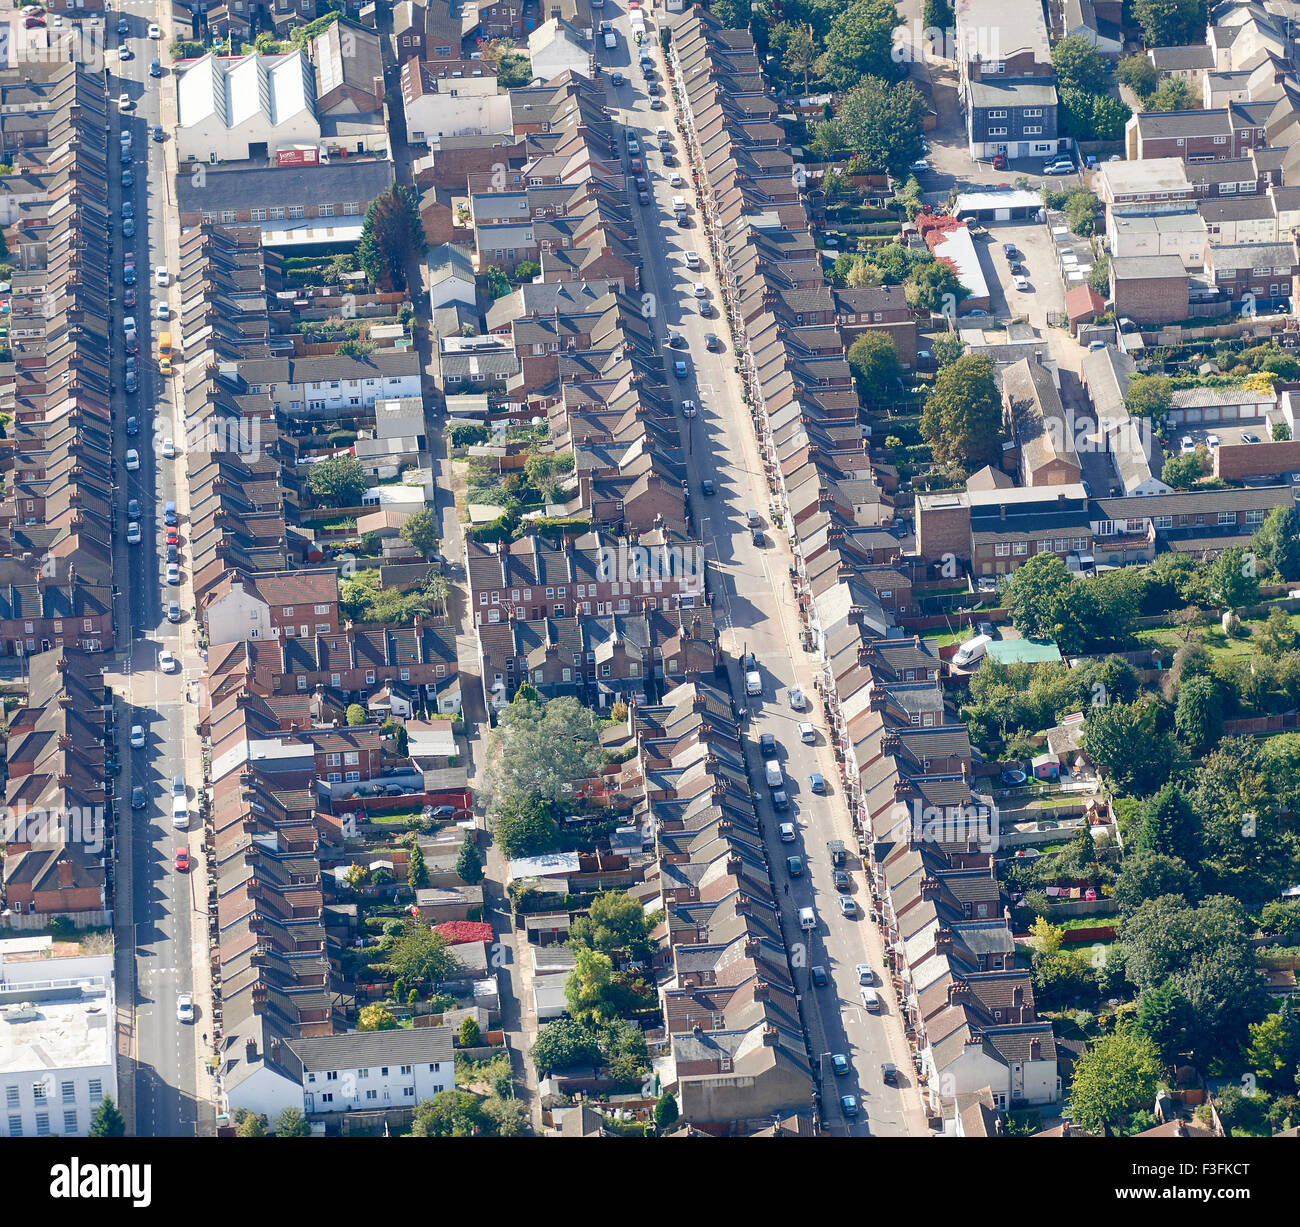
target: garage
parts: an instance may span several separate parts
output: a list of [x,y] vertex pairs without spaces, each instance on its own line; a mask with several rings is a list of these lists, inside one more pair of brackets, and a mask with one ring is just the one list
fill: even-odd
[[953,209],[953,216],[985,224],[1018,221],[1028,221],[1035,222],[1043,220],[1043,204],[1041,194],[1033,191],[1003,187],[958,194]]

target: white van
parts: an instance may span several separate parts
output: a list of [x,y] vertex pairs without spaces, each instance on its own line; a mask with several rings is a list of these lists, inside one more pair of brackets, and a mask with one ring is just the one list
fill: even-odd
[[683,213],[687,211],[687,205],[684,197],[679,195],[672,198],[672,206],[674,213]]
[[810,931],[816,928],[817,922],[815,912],[812,907],[803,907],[799,909],[799,922],[802,929]]
[[964,669],[968,668],[981,659],[985,654],[987,647],[992,641],[990,636],[980,634],[961,644],[952,659],[953,666]]
[[877,992],[874,988],[867,986],[860,987],[860,995],[863,1008],[872,1013],[878,1013],[880,1008],[879,999]]
[[173,796],[172,803],[172,819],[174,828],[183,830],[189,827],[189,815],[186,797],[182,796]]
[[746,675],[746,693],[750,696],[756,696],[761,695],[763,689],[761,675],[757,670],[751,670]]
[[771,788],[779,788],[783,783],[783,776],[780,764],[775,758],[764,763],[765,778],[767,785]]

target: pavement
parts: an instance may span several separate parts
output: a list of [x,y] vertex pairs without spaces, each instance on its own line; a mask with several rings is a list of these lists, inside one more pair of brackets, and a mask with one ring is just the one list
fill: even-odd
[[[139,418],[140,434],[115,433],[115,459],[123,478],[116,490],[115,573],[119,578],[115,609],[118,649],[108,679],[120,701],[115,715],[123,758],[115,912],[120,1011],[119,1093],[130,1133],[142,1136],[203,1136],[214,1132],[213,1086],[206,1068],[206,1037],[213,1033],[207,950],[207,870],[196,804],[202,789],[202,763],[193,690],[204,669],[195,638],[187,557],[188,491],[184,478],[183,422],[177,419],[173,389],[157,370],[156,337],[166,328],[179,340],[174,300],[168,324],[154,318],[157,304],[168,301],[170,292],[154,284],[153,269],[162,264],[175,271],[179,236],[171,179],[175,169],[172,144],[150,139],[156,123],[169,131],[175,116],[169,74],[151,79],[148,64],[157,55],[167,65],[172,9],[156,0],[121,0],[105,14],[110,98],[126,92],[135,104],[125,112],[110,104],[110,156],[117,150],[120,129],[131,132],[133,187],[123,188],[114,169],[109,190],[135,205],[136,234],[113,239],[135,255],[137,305],[117,308],[137,319],[139,390],[114,394],[114,414]],[[180,517],[182,584],[169,587],[165,579],[162,503],[175,499]],[[190,827],[174,830],[170,814],[172,779],[182,776],[190,802]],[[126,546],[127,500],[139,500],[143,544]],[[119,62],[115,29],[120,14],[128,19],[134,59]],[[178,1021],[175,1001],[182,992],[192,993],[197,1017],[192,1024]],[[157,656],[165,646],[181,661],[179,673],[163,674]],[[148,804],[142,812],[129,809],[131,789],[144,786]],[[175,852],[186,846],[193,866],[188,874],[174,869]],[[129,731],[137,723],[145,728],[146,747],[130,750]],[[177,598],[184,614],[180,625],[167,622],[164,607]],[[114,252],[117,303],[124,291],[121,254]],[[141,467],[133,473],[124,469],[127,446],[137,451]],[[174,460],[163,457],[162,440],[171,437],[180,447]],[[122,353],[114,359],[113,380],[123,389]],[[162,37],[155,42],[145,35],[149,23],[161,25]]]

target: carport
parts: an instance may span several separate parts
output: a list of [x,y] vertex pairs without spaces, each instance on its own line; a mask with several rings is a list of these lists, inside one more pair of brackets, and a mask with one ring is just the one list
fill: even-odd
[[1028,221],[1044,221],[1042,196],[1037,192],[1017,189],[1003,188],[958,194],[953,210],[953,215],[960,219],[974,220],[984,224],[1019,220]]

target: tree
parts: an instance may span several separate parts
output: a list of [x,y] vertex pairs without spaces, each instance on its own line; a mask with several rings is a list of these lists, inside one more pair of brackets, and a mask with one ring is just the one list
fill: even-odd
[[898,78],[900,65],[893,58],[893,31],[903,20],[892,0],[854,0],[832,21],[826,42],[826,50],[818,69],[838,90],[848,90],[864,77],[871,76],[887,81]]
[[423,852],[418,842],[413,839],[408,849],[408,866],[407,881],[409,889],[414,892],[427,886],[429,882],[429,876]]
[[488,290],[494,300],[512,293],[513,289],[509,279],[501,268],[490,265],[485,274]]
[[1289,1093],[1295,1089],[1297,1080],[1297,1067],[1300,1063],[1300,1020],[1296,1017],[1288,999],[1283,998],[1280,1010],[1269,1014],[1260,1022],[1250,1024],[1248,1031],[1247,1063],[1269,1090]]
[[[1129,108],[1119,99],[1108,94],[1093,95],[1092,110],[1092,137],[1097,140],[1116,141],[1122,138],[1126,124],[1131,114]],[[1076,233],[1092,233],[1076,229]]]
[[1065,202],[1065,212],[1071,232],[1080,236],[1089,236],[1094,233],[1100,210],[1099,200],[1091,193],[1086,191],[1076,191],[1070,193]]
[[355,727],[367,723],[367,715],[365,710],[360,704],[354,703],[348,706],[345,713],[346,724],[350,727]]
[[1188,1051],[1187,1037],[1192,1024],[1191,1007],[1180,985],[1172,980],[1155,986],[1141,995],[1134,1023],[1135,1032],[1149,1041],[1156,1049],[1165,1065],[1174,1066],[1181,1056]]
[[954,333],[942,333],[936,336],[932,344],[932,351],[937,367],[941,370],[961,357],[965,351],[965,343]]
[[1185,80],[1179,77],[1170,77],[1163,81],[1159,87],[1145,102],[1148,111],[1159,112],[1170,112],[1191,109],[1194,101],[1190,87]]
[[635,960],[646,960],[652,952],[649,937],[652,922],[643,905],[626,892],[611,890],[598,895],[593,899],[586,915],[575,919],[570,930],[569,943],[575,950],[588,949]]
[[1110,73],[1105,61],[1092,43],[1082,35],[1072,35],[1057,42],[1051,49],[1051,60],[1056,73],[1058,89],[1075,89],[1091,94],[1101,93],[1108,88]]
[[875,264],[863,257],[854,257],[845,279],[847,285],[851,288],[866,288],[878,286],[883,284],[883,275],[881,271]]
[[1256,648],[1262,654],[1273,659],[1277,659],[1294,650],[1300,638],[1289,614],[1278,605],[1271,609],[1263,627],[1255,636]]
[[1206,675],[1195,675],[1183,680],[1179,688],[1175,712],[1175,729],[1184,743],[1193,748],[1205,748],[1216,744],[1223,731],[1223,695],[1215,679]]
[[886,171],[896,179],[902,179],[909,166],[921,156],[921,126],[927,108],[923,97],[911,83],[892,84],[880,74],[863,76],[854,76],[854,85],[842,99],[834,119],[816,127],[816,143],[826,151],[848,148],[874,171]]
[[406,922],[389,952],[385,969],[395,978],[399,977],[411,986],[426,984],[436,987],[451,976],[459,965],[446,938],[432,930],[427,923],[413,919]]
[[528,1129],[526,1112],[522,1104],[514,1098],[504,1098],[499,1095],[493,1095],[481,1101],[480,1108],[486,1130],[493,1136],[501,1138],[511,1138],[524,1136]]
[[1259,592],[1256,555],[1242,547],[1234,546],[1221,552],[1205,571],[1206,588],[1211,598],[1230,610],[1238,610],[1257,601]]
[[903,373],[903,368],[891,337],[883,331],[865,331],[854,340],[847,353],[847,360],[854,376],[860,398],[866,403],[877,402],[891,394],[897,393]]
[[467,833],[462,844],[456,865],[456,872],[461,879],[468,884],[473,885],[483,880],[484,873],[482,859],[472,834]]
[[275,1137],[291,1137],[298,1138],[311,1136],[311,1126],[300,1110],[294,1107],[287,1107],[278,1115],[274,1128]]
[[481,1038],[481,1030],[476,1020],[470,1016],[466,1016],[459,1029],[458,1038],[459,1045],[463,1048],[471,1048],[479,1045]]
[[415,1108],[410,1134],[415,1137],[471,1137],[481,1132],[484,1124],[478,1097],[468,1092],[448,1090],[437,1094],[433,1099],[420,1102]]
[[542,704],[533,700],[517,699],[499,713],[498,726],[491,739],[484,783],[493,809],[501,799],[516,795],[548,802],[571,799],[575,787],[600,769],[602,760],[598,745],[599,729],[593,713],[571,696],[561,696]]
[[679,1111],[677,1102],[674,1096],[668,1092],[664,1092],[657,1098],[653,1111],[653,1119],[657,1128],[664,1129],[675,1123],[679,1117]]
[[411,514],[401,526],[399,533],[402,539],[427,559],[436,553],[439,542],[438,523],[431,508],[425,507]]
[[1091,643],[1104,640],[1126,645],[1146,595],[1147,582],[1141,570],[1135,567],[1123,567],[1104,572],[1084,582],[1078,605],[1078,615],[1082,620],[1085,638]]
[[311,494],[321,503],[336,507],[357,505],[371,482],[359,460],[349,454],[329,457],[313,464],[309,470],[307,482]]
[[366,884],[369,874],[365,866],[358,864],[353,864],[345,871],[344,879],[349,888],[353,890],[359,889]]
[[96,1108],[92,1116],[88,1132],[89,1137],[122,1137],[126,1135],[126,1124],[121,1112],[112,1097],[104,1097]]
[[539,1077],[545,1077],[555,1070],[569,1069],[580,1066],[594,1066],[602,1059],[599,1038],[594,1031],[570,1019],[559,1019],[542,1025],[529,1053]]
[[1300,578],[1300,519],[1293,508],[1280,506],[1272,509],[1252,537],[1251,546],[1255,554],[1264,561],[1285,580],[1290,581]]
[[1168,778],[1173,758],[1173,746],[1168,733],[1159,730],[1159,712],[1155,704],[1142,702],[1128,703],[1111,703],[1090,709],[1084,721],[1082,742],[1086,755],[1123,790],[1146,796],[1160,787]]
[[248,1112],[239,1123],[236,1130],[236,1136],[243,1138],[262,1138],[267,1136],[269,1122],[266,1115]]
[[565,999],[568,1012],[578,1022],[594,1022],[609,1019],[616,1015],[613,997],[613,962],[607,954],[589,949],[580,949],[576,952],[574,968],[565,983]]
[[1138,53],[1123,58],[1118,63],[1115,74],[1117,81],[1132,88],[1140,99],[1146,99],[1157,90],[1160,80],[1160,72],[1145,54]]
[[1196,485],[1203,474],[1203,462],[1200,455],[1194,453],[1186,455],[1172,455],[1165,460],[1161,472],[1161,481],[1175,489],[1188,490]]
[[1172,398],[1172,383],[1168,377],[1160,375],[1139,375],[1131,377],[1124,400],[1125,406],[1132,415],[1158,421],[1168,412]]
[[1152,1042],[1131,1029],[1100,1037],[1091,1042],[1076,1065],[1070,1096],[1071,1119],[1077,1126],[1108,1135],[1125,1129],[1134,1113],[1153,1104],[1161,1069],[1160,1056]]
[[1081,651],[1086,637],[1088,600],[1085,586],[1074,579],[1059,556],[1053,553],[1039,553],[1030,558],[1012,574],[1006,585],[1003,601],[1014,627],[1025,637],[1055,641],[1066,654]]
[[[1137,850],[1167,854],[1189,864],[1196,863],[1201,851],[1200,821],[1184,793],[1172,784],[1166,784],[1153,795],[1140,811],[1136,830],[1133,835],[1133,845]],[[1156,893],[1174,893],[1163,890]]]
[[959,466],[970,471],[996,460],[1000,453],[1002,402],[994,376],[993,364],[986,356],[967,354],[956,359],[939,371],[923,411],[920,426],[921,435],[931,447],[935,460],[941,464]]
[[802,75],[804,80],[805,94],[810,93],[809,75],[817,61],[816,45],[811,24],[800,23],[793,28],[787,41],[783,61],[786,68],[791,74]]
[[549,807],[535,797],[512,795],[507,797],[495,808],[492,821],[493,837],[505,857],[518,857],[539,855],[554,849],[558,836],[558,829]]
[[397,1029],[398,1025],[396,1019],[388,1010],[378,1003],[373,1003],[362,1007],[359,1013],[357,1027],[358,1031],[384,1031]]
[[356,251],[356,258],[370,281],[386,292],[400,291],[407,287],[406,270],[409,263],[423,254],[428,244],[420,217],[418,200],[411,189],[401,184],[393,184],[372,202],[366,214],[363,230]]
[[1087,280],[1088,286],[1104,298],[1108,295],[1110,282],[1110,264],[1109,257],[1105,255],[1100,255],[1095,258]]
[[1180,46],[1195,43],[1203,37],[1208,21],[1207,0],[1134,0],[1132,7],[1133,16],[1142,28],[1144,40],[1148,47]]
[[554,502],[561,489],[563,478],[574,469],[574,456],[572,452],[535,452],[530,453],[525,462],[524,470],[529,482],[538,492],[545,502]]
[[954,268],[948,261],[937,259],[916,267],[908,276],[904,286],[907,304],[914,310],[943,314],[951,318],[962,301],[969,296],[969,291],[960,281]]

